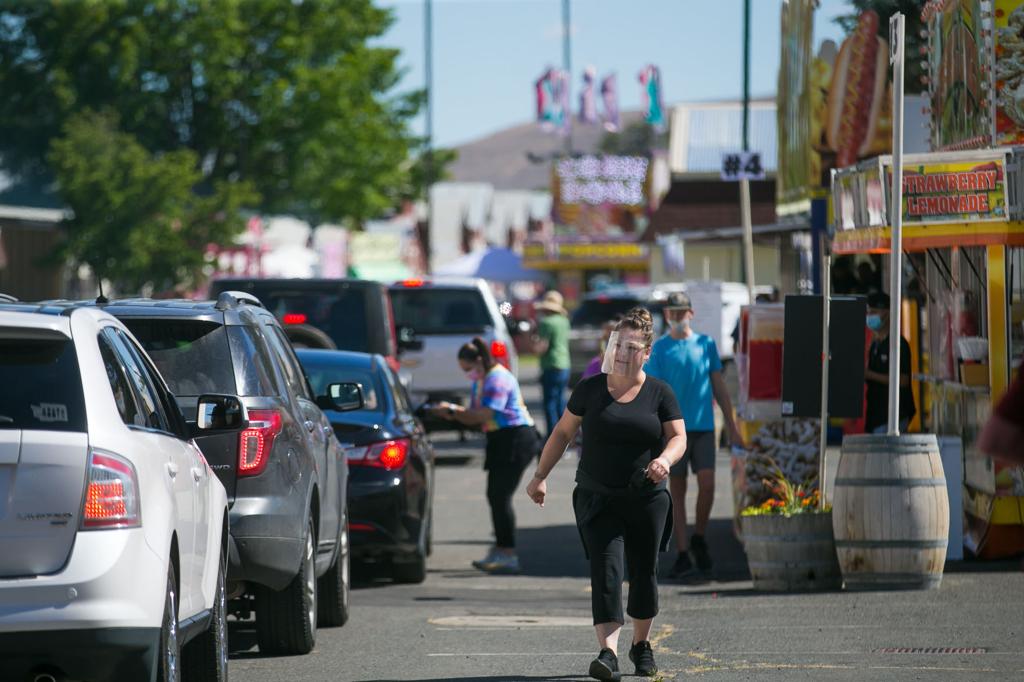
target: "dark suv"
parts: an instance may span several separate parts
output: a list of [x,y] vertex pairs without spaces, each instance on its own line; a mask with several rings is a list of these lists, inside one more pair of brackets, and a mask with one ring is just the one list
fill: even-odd
[[296,347],[344,350],[383,355],[393,370],[399,371],[399,347],[387,286],[375,281],[351,279],[251,279],[230,278],[212,281],[209,295],[214,298],[224,291],[243,291],[256,297],[284,325],[285,333]]
[[247,408],[249,424],[241,433],[196,435],[195,441],[225,487],[229,504],[229,560],[227,589],[232,611],[247,618],[255,606],[257,636],[261,652],[306,653],[313,648],[317,625],[342,625],[348,616],[347,462],[321,406],[328,399],[315,396],[285,334],[274,316],[253,297],[240,292],[224,292],[215,302],[173,301],[142,299],[120,300],[101,305],[131,330],[160,370],[188,422],[195,423],[199,394],[237,394]]

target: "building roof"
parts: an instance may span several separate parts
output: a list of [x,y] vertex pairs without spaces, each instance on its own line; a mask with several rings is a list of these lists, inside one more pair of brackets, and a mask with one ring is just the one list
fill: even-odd
[[[670,170],[674,173],[718,173],[721,167],[721,158],[723,153],[739,151],[742,147],[742,101],[724,101],[720,102],[678,104],[672,108],[670,134],[669,157]],[[750,151],[760,151],[762,164],[767,172],[774,172],[777,166],[777,136],[776,105],[774,99],[751,100],[748,133]]]
[[[653,214],[649,226],[642,237],[643,241],[653,241],[659,235],[681,234],[685,239],[687,233],[695,234],[723,228],[733,228],[742,225],[740,210],[740,186],[738,182],[726,182],[718,179],[696,178],[688,180],[677,176],[657,211]],[[775,207],[776,191],[774,179],[750,182],[752,226],[776,226],[776,217]]]

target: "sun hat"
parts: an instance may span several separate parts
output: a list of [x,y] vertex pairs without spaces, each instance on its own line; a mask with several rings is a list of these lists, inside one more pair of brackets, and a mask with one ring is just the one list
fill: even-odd
[[565,315],[569,315],[564,306],[564,298],[558,291],[550,290],[545,293],[539,302],[535,303],[535,309]]

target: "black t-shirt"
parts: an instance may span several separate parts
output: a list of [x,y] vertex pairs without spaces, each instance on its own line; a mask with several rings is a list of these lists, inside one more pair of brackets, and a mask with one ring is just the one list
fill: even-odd
[[673,391],[665,382],[648,375],[635,398],[627,403],[615,402],[608,390],[607,375],[602,373],[583,380],[574,389],[566,407],[571,413],[582,418],[583,444],[579,467],[600,484],[610,488],[623,488],[628,486],[629,480],[636,468],[642,468],[662,453],[664,443],[662,423],[682,419],[682,415]]
[[[865,423],[865,430],[869,433],[875,429],[888,424],[888,384],[867,380]],[[889,340],[887,336],[883,341],[874,340],[870,346],[867,366],[869,370],[888,375],[889,369]],[[900,389],[900,420],[911,419],[916,413],[912,390],[909,385]],[[911,369],[910,347],[907,341],[900,337],[900,357],[901,375],[910,375]]]

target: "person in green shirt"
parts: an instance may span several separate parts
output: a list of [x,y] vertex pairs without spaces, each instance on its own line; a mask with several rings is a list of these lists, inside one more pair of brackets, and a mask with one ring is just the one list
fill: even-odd
[[569,342],[570,324],[562,295],[557,291],[552,290],[545,293],[540,302],[534,304],[539,318],[535,348],[540,357],[541,379],[543,398],[543,406],[548,436],[553,430],[565,408],[565,395],[570,375],[570,363]]

